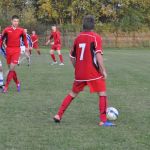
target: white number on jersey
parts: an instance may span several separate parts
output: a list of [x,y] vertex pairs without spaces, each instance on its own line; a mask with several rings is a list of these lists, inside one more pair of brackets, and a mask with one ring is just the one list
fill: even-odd
[[79,43],[79,48],[81,48],[81,51],[80,60],[83,60],[85,50],[86,44],[85,43],[81,43],[80,45]]

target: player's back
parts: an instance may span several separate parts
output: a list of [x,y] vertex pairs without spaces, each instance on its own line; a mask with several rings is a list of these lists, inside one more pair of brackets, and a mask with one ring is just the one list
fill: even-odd
[[76,58],[75,73],[75,79],[81,81],[86,81],[95,80],[101,77],[103,77],[102,76],[99,71],[98,65],[96,59],[96,53],[98,52],[102,52],[101,41],[101,37],[97,34],[94,32],[81,32],[77,37],[75,40],[74,45],[74,49],[71,55]]

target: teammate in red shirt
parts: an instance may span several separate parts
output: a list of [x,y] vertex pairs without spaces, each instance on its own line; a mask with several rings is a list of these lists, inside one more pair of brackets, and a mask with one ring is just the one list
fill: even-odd
[[18,63],[18,62],[20,55],[20,39],[22,38],[26,48],[27,51],[28,49],[28,47],[26,35],[23,28],[18,27],[19,23],[19,17],[15,15],[12,17],[11,23],[12,21],[12,26],[5,28],[2,34],[2,42],[4,42],[6,46],[6,55],[7,63],[9,68],[9,72],[7,76],[5,87],[4,86],[3,92],[6,93],[8,89],[9,84],[13,78],[14,82],[15,81],[17,87],[17,91],[20,92],[20,83],[17,77],[16,70],[15,72],[15,67]]
[[33,47],[40,56],[41,53],[39,47],[39,46],[38,42],[39,38],[35,31],[32,31],[32,33],[31,38]]
[[[60,33],[55,25],[53,26],[52,27],[52,31],[50,35],[49,39],[46,43],[47,46],[50,42],[51,47],[50,54],[53,61],[52,65],[57,64],[56,57],[55,59],[54,51],[57,51],[58,55],[59,55],[60,63],[59,65],[64,65],[63,61],[63,57],[61,53],[61,37]],[[52,42],[53,39],[54,42]]]
[[95,23],[93,16],[88,15],[84,17],[83,22],[83,32],[80,33],[77,37],[74,42],[73,48],[70,53],[71,60],[73,65],[75,69],[75,80],[73,84],[72,91],[66,96],[61,105],[58,111],[57,115],[54,116],[54,121],[56,122],[60,122],[65,111],[75,97],[77,96],[79,92],[83,91],[83,90],[85,86],[89,86],[91,94],[92,93],[97,93],[99,97],[99,109],[100,115],[99,115],[101,122],[100,120],[99,126],[112,126],[116,125],[111,122],[107,121],[106,115],[107,103],[106,86],[106,82],[107,74],[103,63],[103,59],[102,54],[103,54],[102,45],[102,41],[101,36],[94,32],[93,31]]

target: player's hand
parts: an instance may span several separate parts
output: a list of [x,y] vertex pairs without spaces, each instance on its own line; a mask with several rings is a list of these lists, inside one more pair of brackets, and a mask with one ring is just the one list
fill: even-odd
[[50,45],[54,45],[54,42],[51,42]]
[[4,46],[5,50],[7,47],[7,45],[5,43]]
[[49,43],[49,41],[45,43],[46,47]]
[[104,72],[102,74],[104,79],[107,79],[107,75],[106,71],[102,71]]

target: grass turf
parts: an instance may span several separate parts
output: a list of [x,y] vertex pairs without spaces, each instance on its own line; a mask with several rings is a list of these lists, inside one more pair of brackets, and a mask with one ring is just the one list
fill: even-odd
[[[17,93],[14,85],[12,82],[8,94],[0,94],[0,150],[110,150],[148,150],[150,146],[150,132],[149,128],[150,120],[150,91],[149,93],[150,85],[150,65],[149,61],[150,55],[150,51],[144,49],[134,50],[116,50],[107,49],[104,56],[106,65],[108,72],[108,78],[107,83],[109,99],[109,105],[117,108],[120,113],[119,119],[117,121],[117,127],[113,128],[108,128],[100,127],[97,125],[99,121],[98,116],[98,100],[97,95],[90,95],[88,88],[75,99],[65,114],[61,124],[55,124],[52,119],[53,116],[56,112],[62,100],[71,88],[73,80],[73,69],[70,63],[67,51],[63,51],[65,62],[65,66],[51,66],[49,63],[50,60],[47,49],[43,49],[41,57],[33,53],[31,67],[27,67],[25,63],[18,67],[17,68],[18,73],[21,80],[22,88],[21,93]],[[6,66],[3,67],[6,71]]]

